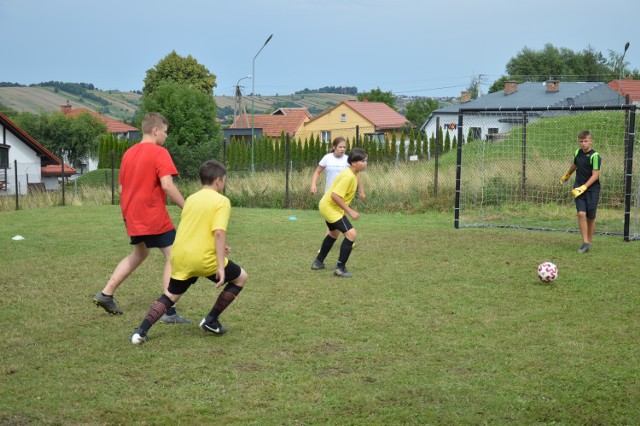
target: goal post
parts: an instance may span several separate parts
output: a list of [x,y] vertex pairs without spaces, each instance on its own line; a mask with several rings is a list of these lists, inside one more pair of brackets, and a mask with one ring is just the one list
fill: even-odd
[[600,180],[601,186],[596,235],[622,235],[625,241],[640,239],[640,174],[639,163],[640,149],[634,148],[638,124],[636,105],[606,106],[499,108],[460,108],[458,118],[458,133],[454,227],[494,227],[573,232],[578,232],[575,216],[574,200],[571,191],[574,176],[565,186],[560,183],[560,177],[566,173],[578,148],[578,132],[590,130],[594,141],[593,147],[601,156],[603,165]]

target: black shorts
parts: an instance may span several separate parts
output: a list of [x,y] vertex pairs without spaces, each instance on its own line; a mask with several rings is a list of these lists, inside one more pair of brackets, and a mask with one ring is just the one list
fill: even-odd
[[575,199],[576,208],[577,212],[586,212],[586,216],[591,219],[595,219],[599,198],[599,189],[594,191],[587,191]]
[[330,231],[337,230],[342,231],[340,232],[345,233],[347,232],[351,229],[353,229],[353,227],[349,220],[344,215],[341,219],[333,223],[326,222],[327,226]]
[[[180,280],[172,278],[170,280],[168,288],[168,292],[175,295],[180,295],[185,293],[191,285],[195,283],[199,277],[192,277],[185,280]],[[240,276],[242,270],[240,266],[229,260],[225,268],[225,284],[236,279]],[[213,282],[218,282],[216,274],[205,277]]]
[[165,248],[173,245],[175,238],[176,234],[176,230],[175,228],[171,230],[164,233],[155,235],[133,236],[130,237],[130,244],[135,245],[144,242],[147,248]]

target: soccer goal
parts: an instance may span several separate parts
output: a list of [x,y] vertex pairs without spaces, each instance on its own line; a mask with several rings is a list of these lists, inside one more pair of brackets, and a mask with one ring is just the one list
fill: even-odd
[[460,109],[458,119],[458,137],[457,158],[455,216],[455,227],[494,227],[573,232],[578,232],[574,202],[571,192],[574,177],[563,186],[560,178],[569,168],[578,145],[578,132],[589,129],[594,142],[593,147],[602,157],[601,186],[596,235],[622,235],[625,241],[640,239],[640,150],[634,136],[638,126],[635,104],[618,106],[551,107],[543,108]]

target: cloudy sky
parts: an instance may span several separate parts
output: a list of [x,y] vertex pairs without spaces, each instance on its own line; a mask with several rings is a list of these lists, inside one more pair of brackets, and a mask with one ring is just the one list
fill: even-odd
[[[607,56],[610,49],[621,54],[627,41],[631,44],[625,58],[631,68],[640,68],[640,0],[619,0],[613,3],[591,0],[549,0],[527,1],[499,0],[241,0],[237,1],[223,0],[0,0],[0,81],[30,84],[53,80],[91,83],[103,90],[140,90],[147,71],[173,50],[182,56],[192,56],[217,76],[216,95],[233,95],[238,80],[252,74],[255,54],[255,80],[242,80],[243,93],[249,94],[253,84],[258,95],[290,94],[305,88],[314,89],[325,86],[356,86],[360,92],[378,88],[398,94],[426,96],[456,96],[467,87],[474,76],[483,75],[484,91],[505,72],[505,64],[525,46],[539,51],[547,43],[579,52],[590,46]],[[272,34],[272,40],[260,51],[265,41]]]

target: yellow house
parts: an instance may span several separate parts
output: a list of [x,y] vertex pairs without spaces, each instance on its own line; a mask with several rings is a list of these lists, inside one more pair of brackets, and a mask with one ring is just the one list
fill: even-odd
[[392,132],[410,124],[407,119],[383,102],[374,102],[350,100],[346,100],[335,106],[324,111],[304,124],[297,133],[295,137],[302,138],[319,137],[324,142],[329,142],[340,136],[350,139],[355,137],[357,132],[358,137],[370,137],[376,139],[389,136]]

